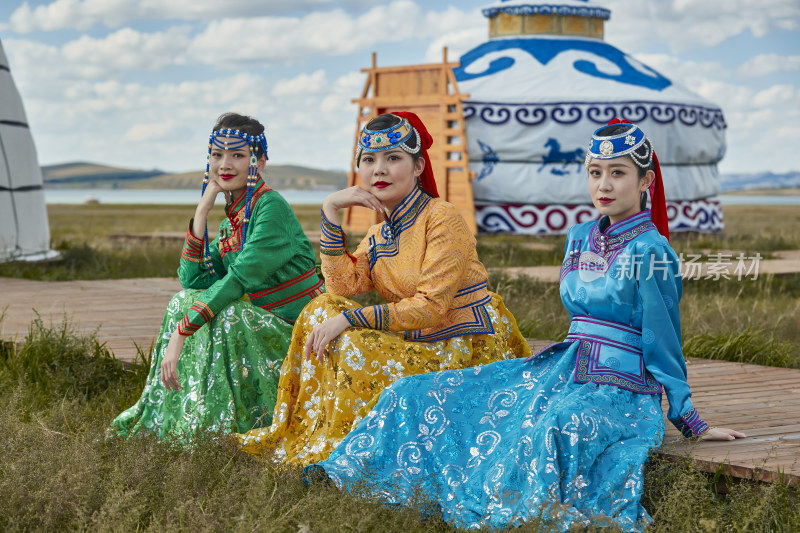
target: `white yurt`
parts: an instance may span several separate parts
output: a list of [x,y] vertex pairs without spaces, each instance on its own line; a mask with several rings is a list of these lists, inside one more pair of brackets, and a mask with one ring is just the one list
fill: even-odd
[[597,217],[587,190],[584,159],[590,133],[616,116],[639,124],[652,141],[661,163],[671,231],[711,232],[724,228],[719,200],[720,184],[717,165],[725,153],[725,122],[720,107],[694,93],[604,41],[604,24],[612,13],[589,0],[566,0],[543,3],[520,0],[506,0],[494,3],[482,11],[489,21],[489,40],[464,54],[455,73],[460,92],[470,95],[463,103],[471,170],[476,174],[473,184],[477,223],[481,231],[538,234],[564,234],[571,225]]
[[0,262],[15,260],[40,260],[54,257],[59,254],[49,249],[50,238],[43,186],[43,180],[32,136],[27,121],[21,98],[12,77],[6,57],[0,42]]

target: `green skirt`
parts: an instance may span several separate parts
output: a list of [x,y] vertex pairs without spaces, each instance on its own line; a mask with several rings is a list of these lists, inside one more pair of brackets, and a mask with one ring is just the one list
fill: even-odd
[[151,366],[142,396],[136,404],[123,412],[111,423],[110,434],[129,436],[142,432],[150,432],[162,437],[188,441],[200,431],[243,433],[251,429],[270,425],[275,404],[280,370],[291,340],[292,324],[244,300],[237,300],[186,339],[177,367],[181,391],[167,391],[161,382],[161,363],[172,332],[202,291],[186,288],[176,294],[169,303],[152,356]]

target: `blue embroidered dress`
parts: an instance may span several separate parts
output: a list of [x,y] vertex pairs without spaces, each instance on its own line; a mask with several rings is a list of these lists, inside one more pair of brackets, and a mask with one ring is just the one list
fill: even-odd
[[638,531],[652,520],[640,503],[643,487],[643,467],[650,451],[663,441],[664,425],[660,403],[662,387],[670,403],[668,417],[687,437],[698,436],[708,429],[692,406],[681,345],[678,303],[682,292],[678,257],[644,212],[609,226],[607,218],[574,226],[569,232],[559,291],[572,321],[566,341],[552,345],[528,360],[514,359],[483,366],[411,376],[389,385],[371,412],[325,460],[307,468],[310,477],[324,472],[340,488],[366,479],[371,490],[388,503],[403,503],[419,495],[439,503],[446,521],[464,527],[515,525],[540,516],[565,531],[574,525],[615,520],[625,531]]

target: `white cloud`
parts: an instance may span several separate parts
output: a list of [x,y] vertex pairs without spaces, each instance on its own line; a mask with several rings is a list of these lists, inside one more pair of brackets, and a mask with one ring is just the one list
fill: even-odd
[[[100,37],[87,35],[56,45],[7,36],[4,40],[14,77],[23,96],[42,162],[51,163],[81,159],[144,168],[155,166],[178,171],[202,167],[208,132],[220,113],[233,110],[254,115],[266,124],[272,163],[296,162],[326,168],[348,168],[358,108],[350,102],[364,87],[363,57],[347,68],[347,59],[326,59],[375,49],[421,42],[425,57],[409,56],[406,63],[439,62],[445,44],[451,61],[487,39],[487,20],[475,11],[453,7],[442,10],[411,0],[380,2],[361,0],[300,0],[296,2],[237,0],[222,3],[217,0],[54,0],[37,8],[22,3],[7,25],[17,32],[105,26],[117,28]],[[800,18],[798,0],[731,0],[725,3],[696,0],[654,0],[646,2],[603,0],[613,15],[605,30],[609,40],[641,61],[722,107],[729,126],[727,133],[729,150],[721,166],[723,171],[789,170],[798,167],[789,157],[800,136],[800,96],[795,85],[754,86],[754,79],[776,73],[800,71],[800,56],[783,57],[767,53],[748,59],[733,67],[721,61],[686,61],[684,51],[708,47],[748,30],[756,34],[781,28],[797,29]],[[140,26],[124,27],[133,19],[202,20],[149,33]],[[156,83],[152,79],[178,65],[192,77],[203,71],[202,81]],[[654,40],[681,54],[636,54]],[[285,74],[285,66],[292,65],[292,75]]]
[[[349,102],[358,92],[364,81],[364,74],[349,74],[329,81],[325,71],[316,71],[309,77],[298,77],[270,82],[260,76],[243,73],[197,82],[166,83],[152,86],[114,81],[68,81],[60,89],[62,97],[56,99],[44,94],[26,95],[25,104],[41,163],[46,164],[67,161],[86,160],[136,168],[158,167],[170,171],[202,170],[208,134],[218,114],[229,111],[251,114],[265,124],[272,164],[293,162],[326,168],[348,168],[355,126],[356,106]],[[306,79],[325,86],[306,84],[306,90],[275,96],[276,88],[296,87]]]
[[719,79],[728,79],[731,71],[718,61],[706,61],[702,62],[683,60],[673,55],[661,54],[633,54],[636,59],[664,75],[668,78],[690,88],[695,87],[710,78]]
[[185,62],[184,53],[190,43],[189,37],[190,27],[174,27],[162,32],[144,33],[128,28],[123,28],[101,39],[93,38],[85,35],[64,45],[62,51],[64,58],[70,62],[88,64],[109,70],[126,70],[133,69],[156,70],[169,66]]
[[[486,21],[477,13],[469,13],[451,7],[441,12],[423,12],[412,0],[395,0],[391,3],[376,5],[356,17],[339,8],[326,12],[312,12],[302,17],[250,17],[222,18],[210,22],[194,37],[190,26],[174,26],[163,31],[147,33],[124,27],[100,39],[84,35],[57,48],[40,45],[35,54],[31,53],[34,45],[19,45],[21,54],[40,64],[40,68],[50,71],[39,58],[43,58],[56,69],[62,71],[65,63],[71,63],[77,76],[96,79],[129,69],[156,70],[189,62],[231,68],[240,68],[244,65],[265,65],[304,60],[317,55],[340,56],[364,50],[387,43],[398,43],[412,39],[434,39],[424,60],[441,61],[442,46],[450,46],[449,58],[454,59],[486,38]],[[54,11],[78,3],[88,10],[95,0],[56,0],[50,7]],[[237,46],[243,39],[247,46]]]
[[721,172],[754,172],[768,170],[779,172],[797,170],[797,164],[789,155],[794,153],[800,136],[800,89],[786,85],[780,85],[759,91],[747,86],[713,80],[707,80],[694,89],[703,96],[719,104],[723,109],[728,127],[726,134],[728,150],[720,165]]
[[[313,12],[303,17],[275,17],[229,18],[210,22],[203,32],[194,39],[191,49],[196,60],[216,63],[240,63],[290,61],[314,55],[343,55],[367,48],[375,44],[403,41],[418,35],[416,23],[421,15],[420,9],[411,0],[396,0],[387,5],[378,5],[355,18],[339,8],[325,13]],[[222,46],[221,43],[237,42],[247,35],[247,46],[232,51],[230,46]]]
[[642,2],[632,2],[628,0],[605,0],[603,5],[613,12],[606,26],[608,40],[624,49],[635,49],[646,45],[654,40],[666,43],[673,52],[680,52],[717,45],[732,37],[749,30],[758,38],[778,28],[792,30],[800,28],[800,4],[795,0],[733,0],[722,2],[711,2],[707,0],[661,0]]
[[[797,169],[797,164],[786,155],[792,153],[800,137],[800,89],[791,85],[777,85],[761,90],[750,86],[753,77],[742,74],[760,67],[763,75],[776,70],[774,66],[787,58],[757,56],[734,70],[716,61],[690,61],[666,54],[636,54],[636,58],[696,93],[721,107],[728,125],[726,132],[727,152],[720,165],[721,172],[788,171]],[[769,154],[768,159],[757,154]]]
[[[35,31],[50,31],[62,29],[74,29],[85,31],[99,24],[112,28],[119,27],[131,21],[144,19],[209,20],[229,16],[256,16],[269,14],[276,15],[322,7],[331,4],[333,0],[293,0],[289,2],[282,0],[226,0],[222,3],[218,0],[56,0],[33,8],[26,1],[11,14],[8,29],[18,33],[27,33]],[[361,5],[362,2],[351,0],[344,5]]]
[[742,76],[750,76],[757,77],[782,72],[793,72],[800,71],[800,56],[780,56],[776,54],[761,54],[750,59],[737,68],[737,72]]
[[424,62],[441,62],[443,55],[443,48],[447,46],[448,52],[448,61],[452,62],[457,61],[466,52],[485,41],[487,30],[483,27],[478,28],[470,28],[446,33],[435,39],[429,46],[424,57]]
[[293,79],[283,80],[276,82],[272,91],[272,95],[276,97],[295,95],[308,95],[310,94],[317,95],[321,93],[327,88],[328,84],[327,78],[324,70],[320,69],[310,74],[301,74]]
[[189,27],[174,27],[162,32],[144,33],[128,28],[123,28],[103,38],[95,38],[84,35],[59,47],[25,39],[7,39],[7,50],[13,50],[13,59],[11,67],[18,82],[30,87],[33,91],[52,90],[54,80],[76,79],[81,80],[95,80],[113,78],[122,72],[139,69],[144,70],[158,70],[185,62],[187,50],[190,44]]

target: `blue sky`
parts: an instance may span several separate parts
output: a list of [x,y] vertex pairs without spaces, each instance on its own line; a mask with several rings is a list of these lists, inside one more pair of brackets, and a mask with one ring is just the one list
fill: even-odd
[[[439,60],[443,44],[449,46],[451,59],[487,40],[487,24],[479,9],[494,3],[486,0],[292,0],[4,0],[0,5],[0,38],[23,100],[42,164],[87,161],[137,168],[182,171],[203,168],[208,134],[218,114],[230,110],[252,114],[266,124],[271,162],[344,170],[349,166],[357,108],[349,101],[360,94],[372,50],[377,52],[379,65],[413,64]],[[800,3],[796,0],[593,0],[611,11],[605,40],[722,107],[726,117],[728,150],[719,168],[726,173],[800,170],[795,154],[800,141]]]

